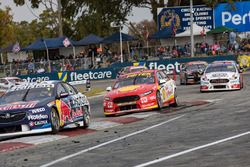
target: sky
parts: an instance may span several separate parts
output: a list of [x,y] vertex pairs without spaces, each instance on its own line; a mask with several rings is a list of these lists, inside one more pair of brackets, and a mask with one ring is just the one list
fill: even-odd
[[[38,17],[42,10],[41,8],[39,9],[31,9],[29,5],[18,6],[18,7],[14,4],[13,0],[0,0],[1,3],[0,8],[5,8],[3,7],[8,6],[12,9],[13,19],[13,20],[17,22],[22,21],[26,21],[30,22],[31,20],[36,19],[36,17],[37,15]],[[131,15],[127,17],[129,23],[130,22],[137,22],[135,23],[145,20],[152,20],[153,18],[153,17],[149,9],[145,8],[133,8]],[[123,32],[127,32],[128,30],[125,26],[123,30]]]

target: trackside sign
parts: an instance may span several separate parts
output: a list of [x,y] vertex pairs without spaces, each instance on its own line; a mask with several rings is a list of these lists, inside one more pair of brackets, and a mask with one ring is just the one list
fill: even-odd
[[[136,63],[131,62],[128,62],[124,63],[118,63],[114,64],[109,68],[105,68],[85,70],[65,71],[60,72],[44,73],[39,74],[23,75],[17,76],[28,82],[38,82],[52,80],[60,80],[70,82],[81,83],[83,83],[79,81],[94,80],[98,80],[115,79],[117,73],[122,67],[135,65]],[[162,70],[164,69],[171,73],[174,69],[178,74],[180,71],[180,67],[181,63],[183,63],[191,61],[206,61],[209,63],[216,60],[236,60],[236,56],[212,56],[208,57],[202,57],[184,58],[180,58],[170,59],[155,61],[146,61],[142,63],[146,65],[149,69],[157,69]],[[140,65],[140,62],[136,64]]]
[[88,79],[93,80],[97,80],[110,79],[115,78],[115,75],[113,69],[109,68],[102,68],[104,69],[85,70],[67,71],[59,72],[45,73],[37,74],[23,75],[17,76],[23,79],[24,81],[29,82],[38,82],[52,80],[60,80],[70,82],[88,80]]
[[250,31],[250,3],[249,1],[247,2],[236,2],[233,4],[234,8],[232,8],[232,5],[227,3],[220,4],[216,6],[215,11],[215,27],[224,26],[232,28],[239,32],[243,32]]

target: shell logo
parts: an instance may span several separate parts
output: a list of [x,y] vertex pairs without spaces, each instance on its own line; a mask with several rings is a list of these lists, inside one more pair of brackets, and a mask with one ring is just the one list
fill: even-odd
[[139,85],[132,85],[134,86],[130,86],[124,87],[119,89],[120,92],[125,92],[132,91],[140,87]]

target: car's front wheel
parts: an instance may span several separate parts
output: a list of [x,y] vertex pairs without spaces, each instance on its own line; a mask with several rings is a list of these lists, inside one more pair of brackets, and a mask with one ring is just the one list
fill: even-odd
[[158,90],[156,93],[156,97],[159,111],[163,106],[163,104],[160,93]]
[[178,106],[178,102],[177,93],[175,89],[174,96],[174,103],[171,104],[171,106],[176,107]]
[[60,130],[60,121],[59,116],[57,112],[53,107],[51,110],[51,120],[50,118],[51,123],[52,133],[55,134]]
[[83,126],[84,128],[88,128],[90,124],[90,112],[88,107],[86,106],[84,106],[83,109]]

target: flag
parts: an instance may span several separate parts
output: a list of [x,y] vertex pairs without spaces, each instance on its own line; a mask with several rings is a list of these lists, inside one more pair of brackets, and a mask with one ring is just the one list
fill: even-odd
[[14,53],[18,53],[20,50],[20,46],[18,42],[17,42],[13,45],[12,52]]
[[63,44],[66,48],[67,47],[70,45],[71,45],[71,44],[68,38],[66,38],[63,40]]

